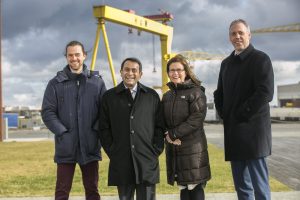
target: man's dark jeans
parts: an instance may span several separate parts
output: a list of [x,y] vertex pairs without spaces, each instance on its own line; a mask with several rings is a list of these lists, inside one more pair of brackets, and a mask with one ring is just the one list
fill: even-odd
[[[98,161],[94,161],[84,165],[80,165],[81,170],[82,174],[83,186],[84,184],[86,200],[100,200],[100,196],[98,190],[98,181],[99,177],[98,170],[99,166]],[[69,199],[69,195],[72,185],[73,178],[76,165],[76,163],[72,164],[57,164],[57,178],[55,196],[55,200],[67,200]]]

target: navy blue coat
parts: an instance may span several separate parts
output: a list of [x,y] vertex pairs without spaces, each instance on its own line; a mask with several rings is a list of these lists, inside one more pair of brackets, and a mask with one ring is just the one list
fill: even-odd
[[154,90],[138,83],[138,90],[134,101],[132,98],[129,89],[126,89],[122,81],[118,86],[109,90],[104,94],[100,114],[101,142],[105,151],[110,159],[108,181],[108,185],[116,185],[139,184],[143,183],[148,184],[155,184],[159,182],[159,163],[158,156],[162,153],[164,146],[163,122],[161,104],[159,96]]
[[49,82],[45,91],[42,107],[42,118],[45,124],[55,135],[55,152],[54,161],[57,163],[73,163],[86,164],[92,161],[101,160],[100,147],[101,149],[100,140],[98,134],[98,122],[100,105],[102,96],[106,89],[104,82],[98,74],[98,72],[88,70],[84,64],[84,71],[80,74],[72,74],[67,65],[63,71],[59,71],[55,77],[51,80]]
[[220,116],[223,120],[224,128],[225,160],[229,161],[234,160],[246,160],[259,158],[267,156],[271,154],[271,126],[269,102],[272,100],[274,88],[274,75],[271,61],[268,55],[261,51],[257,50],[251,45],[237,56],[234,56],[234,52],[222,62],[219,76],[217,89],[214,93],[214,97],[216,108]]

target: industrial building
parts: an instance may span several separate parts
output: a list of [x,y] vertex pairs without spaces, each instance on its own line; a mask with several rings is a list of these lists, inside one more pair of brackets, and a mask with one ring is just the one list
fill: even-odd
[[277,86],[277,90],[278,104],[279,107],[287,107],[296,108],[300,108],[300,80],[299,82],[295,84],[281,85]]
[[44,124],[41,117],[41,112],[40,108],[30,108],[26,106],[15,106],[13,107],[5,107],[4,109],[3,118],[7,118],[8,124],[8,128],[19,128],[24,129],[28,128],[30,129],[36,127],[44,127]]

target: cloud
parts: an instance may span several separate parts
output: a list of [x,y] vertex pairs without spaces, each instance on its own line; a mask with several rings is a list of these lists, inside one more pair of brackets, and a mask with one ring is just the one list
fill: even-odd
[[[28,31],[9,40],[7,39],[3,41],[3,52],[11,52],[6,54],[5,53],[5,58],[9,60],[12,64],[16,64],[19,62],[24,62],[29,63],[35,65],[40,64],[42,65],[48,62],[50,62],[57,58],[58,56],[63,55],[62,46],[58,49],[57,47],[61,46],[61,42],[59,39],[58,41],[59,33],[56,29],[48,29],[32,28],[28,30]],[[58,51],[60,48],[61,52]]]
[[[44,90],[48,81],[60,70],[65,66],[66,62],[63,56],[66,43],[72,40],[80,40],[88,51],[93,49],[97,22],[93,15],[92,5],[106,4],[121,9],[134,9],[138,15],[144,15],[159,14],[161,9],[174,14],[174,20],[170,23],[174,28],[174,34],[172,46],[172,52],[180,52],[185,50],[198,51],[227,55],[233,50],[228,38],[228,26],[233,19],[244,18],[248,21],[252,29],[281,25],[299,22],[300,16],[298,9],[300,5],[300,1],[296,0],[283,1],[279,0],[252,0],[236,1],[226,0],[204,1],[196,0],[172,1],[168,0],[136,1],[124,0],[120,1],[110,0],[63,0],[44,1],[36,0],[3,0],[1,9],[2,25],[2,48],[3,90],[4,104],[9,105],[41,105]],[[127,27],[107,22],[106,27],[116,74],[117,80],[121,81],[119,74],[120,64],[124,58],[133,56],[137,57],[142,61],[144,68],[144,74],[141,81],[149,86],[161,84],[161,61],[159,36],[155,36],[155,44],[152,43],[152,34],[142,32],[141,36],[137,36],[136,31],[129,36]],[[299,81],[300,73],[299,65],[300,57],[299,49],[300,43],[300,33],[270,33],[268,34],[257,34],[252,36],[252,42],[256,48],[264,51],[271,57],[274,67],[276,83],[281,84]],[[211,95],[216,85],[220,61],[196,61],[194,64],[196,73],[207,89],[207,94],[211,100]],[[108,87],[113,87],[112,81],[103,41],[104,36],[100,35],[100,43],[96,66],[100,71]],[[91,50],[85,63],[90,67],[91,55]],[[157,70],[156,74],[152,73],[154,65]]]
[[275,80],[276,83],[277,81],[278,85],[287,84],[294,84],[300,81],[299,75],[300,69],[300,61],[295,62],[287,61],[275,61],[274,63],[273,61]]
[[[60,11],[64,7],[71,4],[72,2],[71,0],[57,1],[50,1],[28,0],[21,1],[15,0],[2,0],[3,18],[3,38],[6,39],[17,37],[28,31],[33,28],[34,29],[38,27],[44,27],[50,23],[45,23],[43,22],[48,21],[51,19],[55,19],[56,13]],[[76,5],[74,1],[73,7]]]

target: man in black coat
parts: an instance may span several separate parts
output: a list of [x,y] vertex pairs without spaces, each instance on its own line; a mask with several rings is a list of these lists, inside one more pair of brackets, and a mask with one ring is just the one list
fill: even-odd
[[68,199],[72,184],[76,162],[81,168],[84,187],[87,200],[100,200],[98,189],[98,161],[101,160],[100,147],[100,139],[98,135],[99,124],[98,121],[101,97],[106,90],[105,84],[99,75],[94,71],[89,71],[83,63],[87,55],[82,44],[77,41],[72,41],[67,44],[65,54],[68,64],[63,70],[58,72],[56,76],[50,80],[45,91],[42,107],[42,117],[45,124],[55,135],[55,153],[54,160],[57,164],[57,177],[55,195],[55,200],[64,200]]
[[214,93],[215,104],[219,115],[223,120],[224,128],[225,161],[231,161],[232,175],[239,200],[248,200],[259,199],[270,199],[270,192],[268,176],[268,171],[265,158],[271,154],[271,126],[269,102],[273,99],[274,83],[274,75],[271,61],[268,55],[261,51],[255,49],[250,42],[251,35],[249,26],[245,20],[239,19],[232,22],[229,29],[229,37],[231,42],[235,49],[230,56],[223,60],[220,70],[217,89]]
[[122,62],[120,72],[123,81],[117,86],[107,91],[103,96],[100,114],[100,133],[101,143],[106,153],[110,159],[108,181],[108,186],[117,186],[120,200],[132,200],[136,190],[136,198],[146,200],[155,200],[155,184],[159,182],[159,165],[158,156],[163,152],[164,140],[162,113],[159,95],[152,89],[145,86],[139,82],[142,75],[142,64],[137,58],[127,58]]

